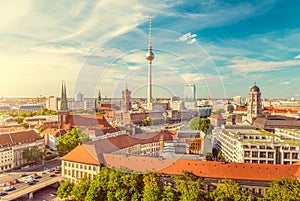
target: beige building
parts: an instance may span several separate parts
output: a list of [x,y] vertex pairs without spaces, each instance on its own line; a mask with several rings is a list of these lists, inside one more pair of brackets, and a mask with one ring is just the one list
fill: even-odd
[[27,131],[22,131],[18,132],[1,134],[0,137],[0,172],[2,171],[11,169],[23,165],[25,162],[22,157],[23,150],[36,146],[41,150],[43,151],[45,146],[44,141],[44,139],[37,134],[34,130],[25,130]]

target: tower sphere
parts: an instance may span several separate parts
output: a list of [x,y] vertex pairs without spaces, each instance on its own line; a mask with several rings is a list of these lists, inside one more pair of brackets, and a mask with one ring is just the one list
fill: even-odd
[[148,49],[147,53],[146,54],[146,58],[148,61],[152,61],[154,59],[154,55],[152,51],[152,47],[150,46]]

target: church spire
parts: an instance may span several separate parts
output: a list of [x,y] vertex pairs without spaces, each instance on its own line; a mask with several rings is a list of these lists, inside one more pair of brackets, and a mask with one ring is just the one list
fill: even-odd
[[64,80],[62,83],[61,99],[61,105],[60,110],[65,111],[69,110],[68,109],[67,95],[66,90],[66,86]]

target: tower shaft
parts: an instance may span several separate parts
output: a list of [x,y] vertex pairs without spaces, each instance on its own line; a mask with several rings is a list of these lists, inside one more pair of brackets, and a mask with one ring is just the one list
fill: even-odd
[[149,111],[151,109],[152,97],[152,60],[154,59],[154,55],[152,51],[152,43],[151,34],[152,30],[151,17],[149,17],[149,31],[148,50],[146,56],[146,60],[148,60],[148,84],[147,101],[147,105]]

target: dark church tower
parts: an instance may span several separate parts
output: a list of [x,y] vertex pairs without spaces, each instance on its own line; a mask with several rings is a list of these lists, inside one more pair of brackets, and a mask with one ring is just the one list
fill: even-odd
[[66,86],[64,82],[62,82],[61,98],[61,102],[60,109],[58,112],[58,127],[61,128],[62,128],[63,125],[66,124],[67,118],[69,114],[68,103],[67,101]]

